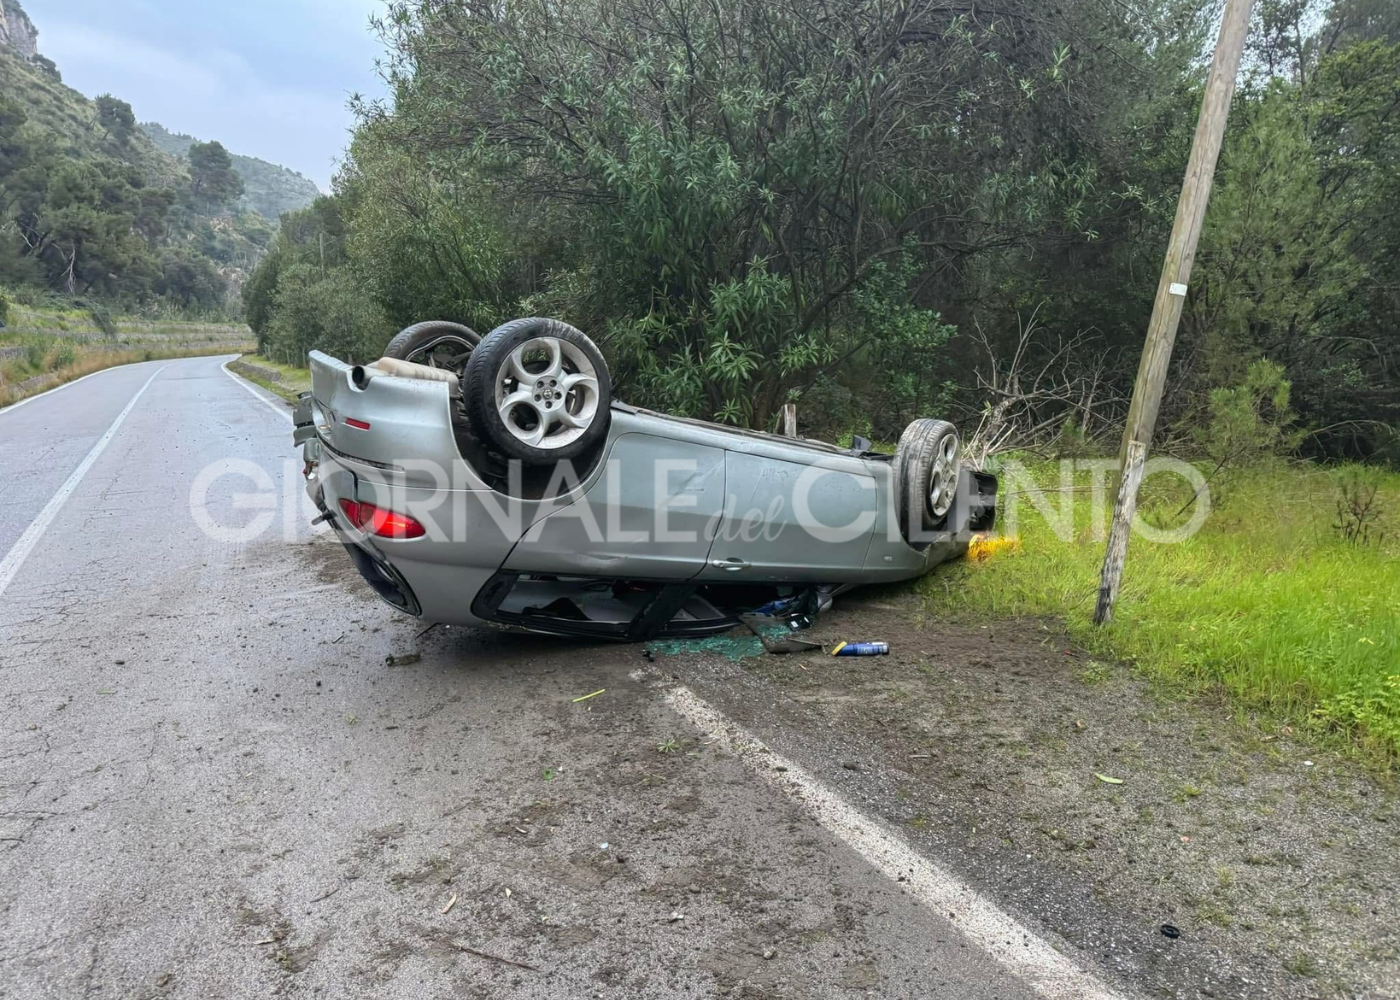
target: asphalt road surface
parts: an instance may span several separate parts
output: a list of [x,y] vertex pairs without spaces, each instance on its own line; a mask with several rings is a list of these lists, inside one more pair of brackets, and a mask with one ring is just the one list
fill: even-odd
[[[0,969],[0,997],[261,997],[270,995],[412,997],[893,997],[1002,998],[1111,996],[1073,948],[1023,935],[1015,916],[904,851],[898,838],[776,757],[765,758],[631,647],[599,647],[462,629],[432,631],[373,600],[333,540],[313,534],[305,508],[279,506],[268,530],[251,542],[212,538],[191,513],[191,487],[211,462],[229,458],[262,468],[279,486],[295,468],[285,407],[233,377],[213,358],[130,365],[83,380],[0,414]],[[240,525],[259,512],[235,507],[232,493],[252,488],[246,475],[214,482],[208,514],[219,525]],[[423,657],[411,666],[387,667],[385,657],[415,650]]]

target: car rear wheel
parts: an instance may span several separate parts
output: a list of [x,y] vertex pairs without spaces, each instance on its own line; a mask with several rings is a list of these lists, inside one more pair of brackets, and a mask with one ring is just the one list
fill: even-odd
[[916,543],[920,532],[945,530],[959,479],[959,440],[956,428],[946,421],[924,418],[912,422],[901,435],[896,454],[896,484],[898,491],[897,507],[902,535],[912,544]]
[[509,322],[486,335],[468,362],[464,391],[468,415],[476,432],[504,454],[531,464],[546,464],[580,457],[605,437],[610,420],[611,389],[610,374],[598,348],[584,333],[560,321],[529,317]]
[[470,355],[482,339],[478,333],[463,325],[446,321],[427,321],[407,327],[395,336],[386,348],[383,356],[451,371],[460,377],[464,375]]

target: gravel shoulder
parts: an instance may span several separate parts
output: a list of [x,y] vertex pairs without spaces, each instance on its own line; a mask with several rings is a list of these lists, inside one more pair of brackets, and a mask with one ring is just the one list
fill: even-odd
[[[1094,956],[1120,981],[1166,996],[1394,997],[1400,994],[1400,816],[1394,790],[1350,763],[1291,739],[1263,737],[1225,705],[1186,703],[1161,697],[1119,666],[1096,662],[1068,643],[1053,622],[1019,621],[979,626],[942,624],[925,616],[915,598],[896,592],[848,595],[811,633],[817,640],[884,639],[893,647],[889,658],[745,656],[746,645],[677,648],[659,664],[713,704],[999,900],[1003,907]],[[1180,930],[1175,940],[1162,935],[1163,923]]]

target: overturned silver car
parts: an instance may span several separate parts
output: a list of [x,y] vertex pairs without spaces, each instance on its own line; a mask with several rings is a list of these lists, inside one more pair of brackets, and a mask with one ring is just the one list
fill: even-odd
[[995,517],[996,478],[960,467],[958,432],[947,422],[922,418],[908,425],[894,455],[876,453],[860,438],[849,448],[650,412],[615,400],[603,355],[585,334],[557,320],[533,318],[509,322],[483,337],[458,324],[431,321],[403,330],[373,365],[350,365],[315,351],[310,356],[313,389],[296,406],[294,440],[302,447],[307,490],[376,594],[403,612],[446,624],[487,624],[537,632],[625,640],[722,632],[756,609],[813,614],[846,587],[913,578],[964,552],[973,533],[989,530]]

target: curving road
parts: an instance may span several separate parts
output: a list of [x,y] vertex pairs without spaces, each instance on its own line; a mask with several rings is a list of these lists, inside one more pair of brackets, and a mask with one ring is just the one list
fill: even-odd
[[[280,487],[292,456],[285,407],[223,371],[224,357],[143,364],[108,371],[0,413],[0,958],[0,997],[710,997],[1107,997],[1077,964],[1027,938],[996,908],[890,849],[880,828],[802,784],[775,784],[762,774],[791,775],[717,720],[630,649],[423,627],[367,597],[335,543],[314,534],[296,506],[253,542],[211,539],[191,514],[191,485],[214,459],[233,459],[265,470]],[[227,526],[257,514],[232,506],[230,478],[211,491],[210,517]],[[386,667],[386,655],[421,652],[413,666]]]

